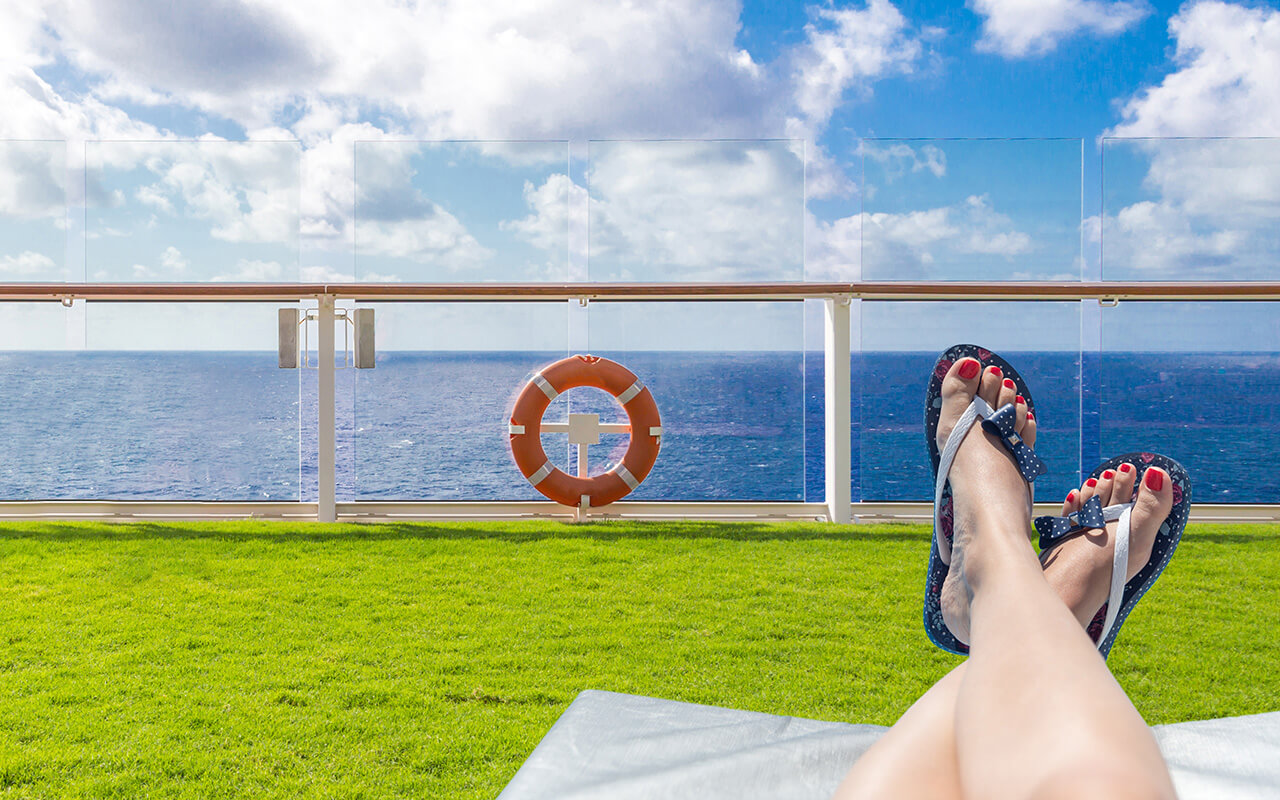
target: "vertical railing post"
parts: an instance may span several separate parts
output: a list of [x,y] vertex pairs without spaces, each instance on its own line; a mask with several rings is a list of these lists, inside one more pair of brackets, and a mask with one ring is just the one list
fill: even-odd
[[851,298],[842,295],[824,298],[825,312],[825,499],[830,522],[847,523],[851,521],[851,472],[850,419],[851,397],[850,350],[850,312]]
[[318,519],[322,523],[336,521],[335,415],[335,298],[331,295],[320,295],[319,299],[318,318]]

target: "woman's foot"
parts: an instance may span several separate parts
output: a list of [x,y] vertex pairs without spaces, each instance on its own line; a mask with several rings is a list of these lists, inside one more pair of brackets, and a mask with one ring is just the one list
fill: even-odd
[[[1069,538],[1045,550],[1040,557],[1046,577],[1096,643],[1100,637],[1112,574],[1117,522],[1107,522],[1106,530],[1090,530]],[[1130,521],[1130,541],[1126,581],[1136,575],[1149,560],[1160,527],[1168,516],[1174,502],[1173,481],[1165,471],[1155,466],[1148,467],[1139,483],[1137,464],[1121,463],[1114,471],[1106,470],[1097,478],[1090,478],[1080,488],[1069,493],[1063,505],[1063,516],[1080,510],[1091,497],[1097,496],[1103,507],[1135,501]]]
[[[947,628],[962,642],[969,642],[969,612],[973,581],[981,579],[982,565],[991,552],[1021,547],[1031,556],[1032,552],[1027,542],[1030,491],[1013,456],[998,439],[975,424],[969,431],[957,453],[948,477],[952,500],[951,564],[939,600]],[[1017,394],[1016,385],[994,366],[985,369],[973,358],[961,358],[951,365],[942,383],[942,408],[937,430],[937,449],[942,450],[956,423],[977,394],[995,409],[1011,403],[1016,407],[1016,433],[1033,448],[1037,426],[1023,398]]]

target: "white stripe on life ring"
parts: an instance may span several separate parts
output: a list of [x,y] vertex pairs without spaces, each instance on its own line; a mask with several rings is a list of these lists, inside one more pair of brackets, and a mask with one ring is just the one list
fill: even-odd
[[558,397],[559,393],[541,374],[535,374],[532,380],[543,392],[547,396],[550,401],[554,401]]
[[545,464],[527,478],[532,485],[536,486],[552,472],[554,467],[549,460]]
[[508,433],[511,435],[520,435],[525,433],[525,426],[512,423],[509,423],[508,428]]
[[631,490],[635,490],[639,486],[639,482],[629,470],[625,466],[620,464],[615,470],[615,472]]
[[617,399],[620,404],[625,405],[641,393],[645,387],[641,382],[637,380],[626,390],[617,396]]
[[663,428],[660,426],[651,426],[649,430],[649,436],[660,437],[663,435]]

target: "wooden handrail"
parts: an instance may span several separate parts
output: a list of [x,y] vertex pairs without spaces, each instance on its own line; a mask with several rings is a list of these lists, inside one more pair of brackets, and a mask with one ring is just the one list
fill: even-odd
[[800,300],[807,298],[842,297],[875,300],[1076,300],[1080,299],[1156,301],[1163,300],[1280,300],[1280,282],[946,282],[861,282],[845,283],[809,282],[745,283],[430,283],[202,283],[198,284],[0,283],[0,301],[60,301],[65,299],[118,302],[287,302],[324,296],[367,301],[476,301],[507,302],[582,299],[610,301],[643,300],[689,301]]

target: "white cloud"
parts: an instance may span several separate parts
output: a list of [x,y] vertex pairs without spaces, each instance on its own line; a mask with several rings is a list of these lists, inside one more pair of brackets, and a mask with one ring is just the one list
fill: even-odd
[[361,220],[357,233],[357,250],[362,261],[371,261],[376,264],[376,256],[384,256],[409,260],[448,272],[458,272],[479,269],[491,259],[493,252],[479,243],[456,217],[432,203],[427,212],[419,218],[395,220]]
[[1044,55],[1054,50],[1063,39],[1084,32],[1102,36],[1114,36],[1137,24],[1151,12],[1144,0],[969,0],[970,7],[983,18],[982,36],[977,45],[978,50],[1015,58]]
[[[1280,252],[1280,139],[1138,139],[1107,142],[1112,162],[1134,162],[1146,170],[1112,170],[1110,191],[1124,197],[1140,192],[1145,198],[1113,210],[1108,209],[1105,218],[1092,221],[1085,231],[1096,239],[1100,235],[1107,278],[1255,280],[1274,279]],[[1140,186],[1126,185],[1124,181],[1133,171],[1142,176]]]
[[57,141],[45,142],[0,141],[0,216],[27,220],[38,219],[65,219],[67,198],[65,164],[65,144]]
[[291,276],[285,274],[285,267],[276,261],[271,261],[252,259],[239,259],[233,271],[213,277],[213,281],[240,282],[278,282],[290,280]]
[[161,267],[165,270],[174,273],[178,273],[187,269],[188,262],[177,247],[169,246],[161,253]]
[[590,267],[592,280],[702,281],[800,280],[803,261],[804,189],[803,166],[787,142],[654,142],[642,144],[616,143],[593,146],[590,178]]
[[[310,265],[301,267],[299,280],[304,283],[348,283],[357,282],[353,273],[340,271],[326,265]],[[401,278],[394,274],[382,274],[374,272],[368,272],[360,276],[360,282],[400,282]]]
[[860,277],[862,221],[861,215],[854,215],[830,221],[822,221],[809,214],[806,223],[806,260],[805,267],[806,279],[813,281],[833,281],[840,282],[856,280]]
[[848,92],[866,97],[874,80],[889,76],[914,72],[924,49],[908,21],[894,5],[886,0],[870,0],[864,8],[819,8],[814,13],[814,20],[806,26],[807,41],[795,54],[795,104],[802,118],[816,129],[824,126]]
[[[461,139],[634,137],[793,137],[807,153],[809,196],[849,195],[854,189],[841,164],[814,144],[842,102],[867,98],[875,81],[917,71],[933,32],[916,30],[889,0],[814,9],[802,40],[764,63],[739,46],[741,6],[736,0],[680,0],[659,4],[565,0],[513,3],[449,0],[425,5],[382,0],[356,5],[341,0],[237,2],[218,0],[176,10],[149,0],[59,0],[8,11],[0,42],[0,137],[70,139],[74,155],[81,140],[164,140],[174,134],[130,117],[118,104],[154,106],[191,121],[205,114],[235,122],[256,140],[292,136],[302,139],[302,166],[290,185],[253,190],[272,171],[263,165],[237,173],[206,162],[200,171],[167,165],[154,182],[127,195],[151,203],[161,230],[169,215],[206,221],[214,238],[233,243],[293,241],[303,231],[301,250],[325,262],[353,246],[351,142],[389,138]],[[463,269],[489,255],[455,218],[428,223],[375,224],[361,242],[382,252]],[[536,225],[551,221],[535,212],[509,229],[537,245]],[[45,77],[56,73],[85,88],[58,92]]]
[[986,196],[970,196],[960,203],[931,209],[897,213],[880,212],[863,215],[863,270],[876,273],[876,277],[908,278],[929,276],[950,279],[962,277],[978,278],[964,274],[969,270],[955,266],[970,256],[996,256],[1011,266],[1017,257],[1033,252],[1033,240],[1028,234],[1014,228],[1010,218],[994,210]]
[[1185,6],[1169,23],[1170,34],[1176,41],[1174,59],[1177,68],[1158,85],[1138,93],[1124,104],[1122,111],[1124,121],[1109,133],[1116,136],[1280,136],[1280,10],[1207,0]]
[[25,251],[16,256],[10,255],[0,256],[0,274],[10,278],[31,278],[39,276],[53,277],[49,274],[57,269],[56,263],[49,257],[41,253],[30,251]]
[[865,140],[861,146],[864,157],[878,163],[880,167],[879,172],[889,184],[905,174],[927,171],[937,178],[945,177],[947,170],[947,154],[935,144],[924,144],[918,150],[905,142],[878,142],[874,140]]
[[1205,0],[1187,4],[1169,23],[1175,69],[1158,84],[1138,92],[1122,105],[1123,121],[1107,134],[1116,137],[1203,137],[1207,138],[1120,138],[1104,144],[1115,156],[1103,164],[1131,162],[1145,169],[1137,186],[1133,170],[1109,169],[1103,177],[1112,195],[1142,198],[1108,212],[1092,226],[1101,237],[1106,276],[1154,279],[1274,279],[1280,251],[1280,139],[1254,138],[1280,136],[1280,10]]

